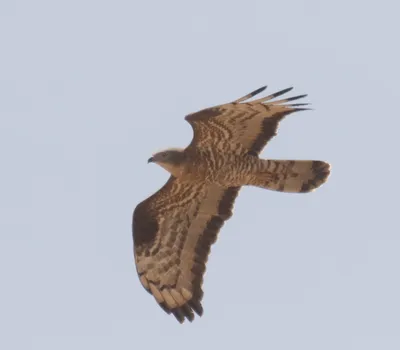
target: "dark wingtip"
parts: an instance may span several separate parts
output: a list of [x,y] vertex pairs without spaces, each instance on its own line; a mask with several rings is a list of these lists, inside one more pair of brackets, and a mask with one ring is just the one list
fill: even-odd
[[191,322],[194,320],[194,313],[192,309],[190,308],[188,304],[186,304],[182,306],[181,309],[185,317]]
[[182,308],[179,308],[172,310],[172,312],[176,319],[177,319],[179,323],[183,324],[185,320],[185,316],[182,310],[180,309]]
[[267,87],[267,85],[264,86],[259,88],[250,93],[249,94],[249,98],[253,97],[258,94],[264,91]]
[[233,102],[235,103],[239,103],[251,98],[263,91],[268,87],[266,86],[264,86],[257,89],[238,99]]
[[303,98],[308,96],[308,94],[302,94],[304,95],[300,95],[292,97],[286,99],[287,102]]
[[204,311],[202,306],[200,302],[201,301],[196,301],[193,300],[189,301],[189,306],[200,316],[202,316]]
[[315,109],[312,108],[295,108],[294,111],[310,111],[311,109],[311,111]]
[[310,103],[297,103],[293,104],[288,104],[285,106],[289,106],[293,107],[302,106],[310,105]]
[[189,302],[180,307],[172,309],[170,309],[163,303],[159,304],[164,311],[168,314],[173,314],[173,315],[180,324],[182,324],[187,320],[190,322],[194,322],[195,316],[194,312],[195,312],[200,316],[202,316],[203,312],[203,308],[200,302],[201,301],[189,301]]
[[270,95],[271,98],[274,98],[282,95],[294,89],[292,88],[294,87],[290,87],[285,89],[284,89]]

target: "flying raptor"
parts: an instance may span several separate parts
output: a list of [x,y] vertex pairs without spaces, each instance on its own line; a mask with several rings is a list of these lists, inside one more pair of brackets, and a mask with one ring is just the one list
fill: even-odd
[[268,142],[276,135],[279,122],[290,113],[307,110],[306,103],[287,103],[308,96],[303,95],[277,100],[275,98],[293,89],[288,88],[265,97],[254,100],[248,100],[266,89],[262,87],[232,102],[204,109],[186,116],[185,120],[189,122],[193,129],[194,135],[190,145],[184,149],[170,149],[154,154],[148,161],[159,165],[170,173],[169,179],[161,189],[136,206],[133,215],[133,231],[134,253],[137,272],[144,288],[153,295],[158,304],[169,314],[173,314],[181,324],[186,319],[193,321],[196,312],[200,317],[203,313],[202,300],[203,294],[202,285],[205,268],[211,246],[217,240],[217,235],[226,220],[231,217],[234,202],[242,186],[248,185],[281,192],[304,193],[312,191],[322,185],[328,178],[330,171],[330,165],[324,161],[302,160],[272,160],[262,159],[258,156]]

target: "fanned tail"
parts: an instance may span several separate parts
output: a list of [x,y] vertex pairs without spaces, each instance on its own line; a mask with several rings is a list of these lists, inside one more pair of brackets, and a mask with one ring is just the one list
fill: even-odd
[[330,173],[330,165],[327,163],[322,161],[308,160],[261,160],[262,164],[261,170],[258,171],[253,177],[249,185],[260,187],[270,190],[293,193],[304,193],[313,191],[325,183]]

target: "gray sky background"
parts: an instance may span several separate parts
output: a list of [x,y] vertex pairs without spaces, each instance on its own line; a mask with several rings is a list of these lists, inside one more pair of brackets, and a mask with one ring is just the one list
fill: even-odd
[[[197,349],[212,348],[243,349],[386,349],[400,349],[400,297],[399,162],[399,79],[399,6],[397,1],[172,1],[4,0],[0,2],[0,157],[1,161],[0,206],[0,349]],[[332,163],[332,174],[326,186],[309,195],[284,194],[246,187],[237,199],[234,216],[224,227],[210,257],[205,280],[204,316],[182,326],[162,311],[140,285],[132,259],[131,214],[137,204],[162,186],[169,176],[162,168],[145,164],[152,152],[171,146],[184,147],[190,142],[193,132],[183,116],[202,108],[232,100],[268,83],[270,93],[294,85],[292,95],[306,93],[315,111],[293,114],[282,123],[278,135],[263,153],[264,157],[288,159],[322,159]]]

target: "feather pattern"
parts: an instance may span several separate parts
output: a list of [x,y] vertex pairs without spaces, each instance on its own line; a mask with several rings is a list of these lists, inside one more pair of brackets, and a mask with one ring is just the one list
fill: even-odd
[[189,122],[193,129],[193,140],[185,150],[167,150],[154,155],[148,161],[155,161],[172,174],[166,184],[154,194],[137,205],[134,211],[132,225],[136,268],[141,284],[155,299],[159,305],[166,313],[171,314],[181,323],[186,320],[193,321],[195,314],[201,316],[203,312],[202,300],[203,296],[202,286],[206,265],[211,247],[216,240],[220,229],[231,216],[235,200],[242,186],[249,185],[282,192],[303,193],[313,191],[326,181],[330,172],[329,164],[321,161],[263,160],[258,157],[265,146],[276,134],[280,121],[290,113],[307,110],[306,103],[287,103],[306,97],[302,95],[275,100],[293,89],[287,88],[258,99],[249,100],[265,90],[264,86],[232,102],[204,109],[198,112],[187,115],[185,119]]
[[230,103],[204,109],[198,112],[190,114],[185,118],[191,125],[194,132],[194,136],[192,142],[188,148],[188,153],[191,149],[202,148],[224,148],[229,144],[231,149],[233,145],[237,154],[249,154],[258,155],[266,145],[276,134],[279,123],[284,117],[293,112],[308,110],[309,108],[303,107],[308,104],[296,104],[292,105],[284,103],[306,97],[308,95],[300,95],[276,101],[271,100],[292,90],[292,88],[288,88],[256,100],[244,102],[265,90],[266,86],[255,91]]
[[212,244],[216,241],[218,232],[224,223],[232,214],[233,204],[240,188],[231,188],[225,189],[218,186],[211,186],[199,183],[182,182],[172,176],[163,188],[137,206],[133,218],[133,230],[135,261],[140,280],[145,289],[151,293],[166,313],[171,313],[182,323],[186,317],[191,322],[194,318],[194,312],[202,316],[203,310],[201,302],[203,296],[202,285],[205,267]]

